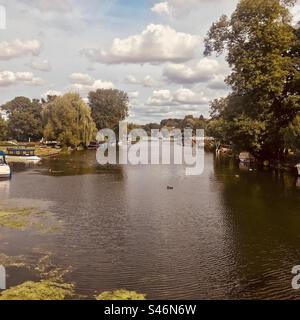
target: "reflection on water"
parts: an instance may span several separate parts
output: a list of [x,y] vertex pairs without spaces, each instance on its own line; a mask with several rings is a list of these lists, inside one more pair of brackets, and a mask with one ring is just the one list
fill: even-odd
[[[298,298],[300,293],[291,289],[291,268],[300,263],[300,192],[296,185],[296,177],[271,172],[239,168],[235,163],[214,158],[212,154],[205,154],[205,171],[201,176],[189,177],[185,175],[185,169],[182,165],[126,166],[99,166],[96,162],[94,152],[88,151],[46,160],[39,165],[27,168],[14,166],[14,175],[5,192],[0,192],[0,203],[23,203],[45,208],[64,224],[64,233],[42,235],[0,231],[5,240],[0,242],[0,251],[13,255],[22,254],[33,260],[41,251],[53,252],[56,263],[62,267],[72,266],[71,280],[75,282],[79,292],[90,297],[98,292],[120,288],[142,292],[155,299],[259,298]],[[10,276],[16,283],[20,276],[13,272]],[[174,190],[168,190],[166,186],[172,186]]]
[[10,182],[8,179],[2,180],[4,179],[0,180],[0,194],[6,196],[6,198],[9,194]]

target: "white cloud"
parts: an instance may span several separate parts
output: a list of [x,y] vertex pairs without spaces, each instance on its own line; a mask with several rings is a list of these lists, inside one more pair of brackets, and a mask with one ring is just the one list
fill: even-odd
[[85,96],[91,91],[94,91],[98,89],[111,89],[115,88],[113,83],[109,81],[105,81],[97,79],[98,80],[94,79],[87,74],[78,73],[74,73],[70,75],[70,79],[72,83],[69,87],[68,90],[70,91],[77,92]]
[[176,18],[184,16],[188,14],[194,9],[195,9],[201,4],[201,0],[167,0],[169,1],[156,3],[151,9],[154,12],[160,14],[165,14],[171,17],[175,17]]
[[151,12],[152,11],[159,14],[164,14],[171,15],[171,14],[168,2],[162,2],[158,3],[154,4],[155,5],[151,8]]
[[45,60],[38,60],[32,61],[30,66],[31,66],[32,69],[44,72],[48,72],[52,69],[50,64],[48,60],[44,59]]
[[70,90],[73,91],[78,92],[84,95],[88,94],[90,91],[94,91],[98,89],[112,89],[114,88],[114,84],[111,82],[99,80],[95,80],[92,85],[88,85],[80,84],[76,83],[70,86]]
[[139,100],[138,102],[139,95],[140,95],[138,91],[132,91],[134,92],[130,92],[129,91],[128,96],[130,100],[130,104],[135,106],[138,105]]
[[139,97],[139,92],[137,91],[132,91],[134,92],[129,92],[128,94],[129,98],[134,98],[135,99]]
[[148,75],[143,79],[142,83],[144,87],[156,87],[160,85],[161,84],[160,82],[149,75]]
[[210,80],[221,71],[221,67],[218,61],[208,58],[204,58],[199,61],[189,64],[170,64],[166,66],[162,74],[171,82],[177,83],[181,84],[192,83],[206,82]]
[[166,90],[159,90],[153,91],[153,92],[152,96],[148,99],[147,104],[153,106],[165,106],[172,105],[173,103],[172,95],[170,90]]
[[91,85],[94,81],[92,77],[90,75],[81,73],[72,73],[70,77],[71,82],[74,83],[86,85]]
[[177,103],[185,105],[200,105],[209,103],[209,99],[205,97],[205,96],[203,92],[195,92],[189,89],[178,89],[173,95],[173,100]]
[[128,75],[125,79],[125,83],[132,84],[141,84],[141,81],[136,78],[136,77],[132,75]]
[[10,71],[0,71],[0,86],[8,86],[14,84],[16,81],[16,77],[15,73],[14,73]]
[[208,104],[210,100],[206,97],[203,92],[196,92],[189,89],[182,88],[172,93],[170,90],[160,90],[154,91],[151,97],[147,100],[147,105],[152,106],[167,106],[182,105],[180,106],[189,105],[201,105]]
[[153,105],[155,106],[147,105],[133,105],[130,110],[130,118],[134,121],[138,120],[139,122],[148,123],[153,121],[158,122],[163,119],[170,118],[177,118],[181,119],[188,115],[193,115],[194,117],[198,117],[202,114],[208,117],[209,113],[209,106],[205,104],[199,105],[200,104],[194,105],[188,104],[184,105],[178,104],[173,104],[169,105]]
[[128,75],[125,79],[125,83],[130,84],[137,85],[141,85],[144,87],[156,87],[160,85],[160,82],[152,77],[153,76],[147,75],[142,79],[138,79],[134,76],[132,75]]
[[61,91],[53,90],[50,90],[46,91],[43,95],[42,93],[41,97],[46,99],[48,95],[49,96],[59,96],[63,94]]
[[14,40],[9,42],[7,41],[0,42],[0,60],[9,60],[15,58],[21,57],[27,55],[32,55],[36,56],[40,54],[41,48],[41,44],[38,40],[34,39],[34,40],[23,41],[19,39]]
[[184,62],[192,59],[195,53],[196,49],[200,43],[200,37],[185,33],[178,32],[170,27],[169,26],[150,24],[146,28],[141,34],[122,39],[117,38],[113,40],[111,47],[106,50],[98,49],[85,49],[81,52],[92,61],[110,64],[131,63],[148,63],[157,64],[167,62]]
[[29,72],[15,72],[4,70],[5,71],[0,71],[0,87],[4,87],[13,85],[18,84],[23,84],[27,85],[38,86],[43,84],[43,80],[40,78],[34,76],[33,73]]

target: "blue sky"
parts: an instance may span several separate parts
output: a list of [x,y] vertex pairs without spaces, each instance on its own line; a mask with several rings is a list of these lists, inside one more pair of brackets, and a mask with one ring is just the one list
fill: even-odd
[[[5,6],[7,21],[6,29],[0,31],[0,104],[20,95],[24,95],[33,98],[40,98],[49,93],[62,94],[69,91],[79,92],[85,100],[89,91],[99,88],[114,88],[125,90],[130,95],[130,121],[145,123],[173,117],[183,117],[188,114],[209,116],[209,103],[212,99],[226,95],[229,89],[224,85],[224,78],[230,72],[223,57],[203,57],[203,39],[211,24],[223,14],[231,14],[238,0],[90,0],[86,1],[72,0],[0,0],[0,5]],[[299,16],[299,4],[293,13]]]

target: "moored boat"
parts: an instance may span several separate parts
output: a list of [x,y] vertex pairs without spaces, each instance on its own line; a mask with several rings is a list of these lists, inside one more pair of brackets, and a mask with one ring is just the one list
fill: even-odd
[[241,163],[251,163],[255,162],[255,158],[254,157],[251,153],[247,152],[241,152],[239,156],[239,159]]
[[90,150],[95,150],[99,148],[99,143],[97,141],[94,141],[90,142],[90,143],[87,148]]
[[8,149],[7,147],[7,152],[6,157],[8,161],[13,161],[11,162],[18,161],[34,161],[34,162],[42,160],[41,159],[41,158],[35,155],[35,149],[31,148],[13,147],[15,148],[10,147]]
[[7,163],[6,160],[6,156],[4,152],[2,151],[0,151],[0,178],[10,178],[11,176],[11,171],[10,167]]
[[216,150],[216,154],[219,155],[230,155],[232,153],[232,149],[231,146],[227,145],[220,145]]

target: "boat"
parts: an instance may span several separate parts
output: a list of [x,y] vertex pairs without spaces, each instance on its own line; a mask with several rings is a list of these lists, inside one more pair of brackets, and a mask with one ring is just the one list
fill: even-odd
[[239,159],[241,163],[251,163],[255,162],[255,158],[254,157],[251,153],[247,152],[241,152],[239,156]]
[[227,145],[220,145],[216,150],[216,154],[219,155],[230,155],[232,153],[232,149],[231,146]]
[[7,164],[6,157],[5,153],[2,151],[0,151],[0,178],[11,178],[11,170],[9,165]]
[[300,176],[300,163],[296,165],[297,170],[298,172],[298,176]]
[[35,155],[35,149],[31,148],[29,148],[23,147],[25,148],[19,147],[9,147],[8,149],[7,147],[6,157],[9,163],[11,160],[12,162],[16,161],[20,162],[19,161],[23,162],[24,161],[31,161],[36,162],[41,160],[41,158]]
[[90,142],[90,143],[87,148],[89,149],[87,150],[95,150],[99,148],[99,143],[97,141],[94,141]]

